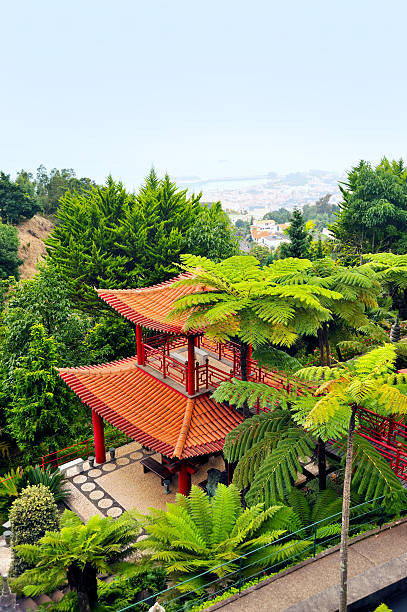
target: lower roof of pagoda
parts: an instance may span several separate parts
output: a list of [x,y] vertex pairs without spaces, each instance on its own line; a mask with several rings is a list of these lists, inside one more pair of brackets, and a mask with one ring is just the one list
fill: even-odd
[[184,279],[193,278],[192,274],[185,273],[164,283],[145,288],[115,290],[105,289],[97,289],[98,296],[123,316],[131,321],[144,327],[162,332],[177,334],[184,333],[183,329],[187,316],[182,317],[168,322],[167,318],[173,307],[176,299],[200,291],[198,287],[185,285],[177,286],[177,282]]
[[79,397],[82,401],[118,429],[140,443],[166,456],[182,459],[212,453],[222,449],[226,435],[242,421],[242,416],[234,410],[214,401],[206,394],[191,398],[168,386],[137,366],[136,357],[125,359],[101,365],[59,369],[60,376]]

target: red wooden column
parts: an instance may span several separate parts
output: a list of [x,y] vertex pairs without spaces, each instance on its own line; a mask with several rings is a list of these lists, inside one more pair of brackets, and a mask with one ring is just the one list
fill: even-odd
[[247,354],[247,375],[248,379],[250,379],[251,371],[251,365],[250,361],[252,357],[252,346],[253,345],[249,344]]
[[143,352],[142,327],[138,324],[136,324],[136,334],[137,356],[137,364],[140,365],[144,365]]
[[179,493],[188,496],[190,492],[191,488],[191,474],[185,461],[182,461],[178,476],[179,476]]
[[105,450],[104,430],[103,419],[92,409],[92,416],[94,436],[95,454],[95,459],[96,463],[104,463],[106,459]]
[[195,395],[195,349],[194,351],[195,343],[195,335],[188,335],[188,363],[187,367],[188,387],[188,395]]

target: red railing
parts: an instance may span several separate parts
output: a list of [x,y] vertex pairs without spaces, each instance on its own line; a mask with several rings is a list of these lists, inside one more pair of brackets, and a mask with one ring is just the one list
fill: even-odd
[[[94,438],[90,438],[63,449],[60,449],[54,452],[41,457],[41,466],[44,471],[49,464],[52,467],[58,467],[63,464],[78,458],[88,459],[90,455],[94,454]],[[117,431],[115,430],[110,432],[105,432],[105,442],[107,443],[113,439],[117,439]],[[123,436],[128,442],[129,438],[123,434]]]

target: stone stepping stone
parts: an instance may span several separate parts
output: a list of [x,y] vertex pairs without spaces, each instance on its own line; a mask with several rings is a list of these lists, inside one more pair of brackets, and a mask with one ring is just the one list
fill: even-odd
[[90,492],[89,497],[92,500],[97,500],[101,499],[104,495],[104,492],[101,490],[100,489]]
[[110,508],[113,504],[113,500],[108,498],[102,498],[101,500],[97,502],[98,507],[103,509]]
[[103,472],[100,469],[96,468],[94,469],[89,470],[88,475],[89,476],[93,478],[95,478],[101,476]]
[[96,486],[95,483],[91,482],[86,482],[81,486],[81,490],[86,491],[93,491],[93,488],[94,490]]
[[137,451],[130,454],[130,458],[134,460],[138,460],[142,458],[143,457],[143,453],[141,451]]
[[110,508],[106,512],[108,516],[115,518],[120,517],[123,512],[124,511],[120,508],[116,506],[114,506]]
[[73,478],[73,483],[76,484],[81,484],[87,481],[87,476],[83,475],[78,475]]
[[104,464],[102,468],[104,472],[110,472],[116,469],[116,465],[115,465],[111,463],[106,463],[108,464]]
[[118,459],[117,459],[116,463],[119,465],[126,465],[130,463],[130,459],[126,457],[122,457]]

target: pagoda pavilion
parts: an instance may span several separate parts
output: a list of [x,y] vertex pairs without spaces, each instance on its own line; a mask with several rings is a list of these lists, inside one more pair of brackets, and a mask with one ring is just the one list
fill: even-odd
[[170,281],[147,288],[124,290],[97,290],[100,297],[135,326],[137,351],[136,356],[101,365],[59,369],[60,376],[92,411],[96,463],[105,462],[104,421],[108,422],[134,440],[162,455],[164,465],[179,476],[179,491],[186,495],[190,492],[191,475],[196,469],[197,458],[221,451],[227,434],[242,421],[242,416],[235,410],[211,399],[210,395],[219,383],[240,374],[240,348],[232,343],[221,344],[209,341],[202,332],[187,332],[183,330],[185,318],[168,323],[167,317],[178,297],[198,291],[196,287],[176,286],[175,282],[186,276],[182,275]]

